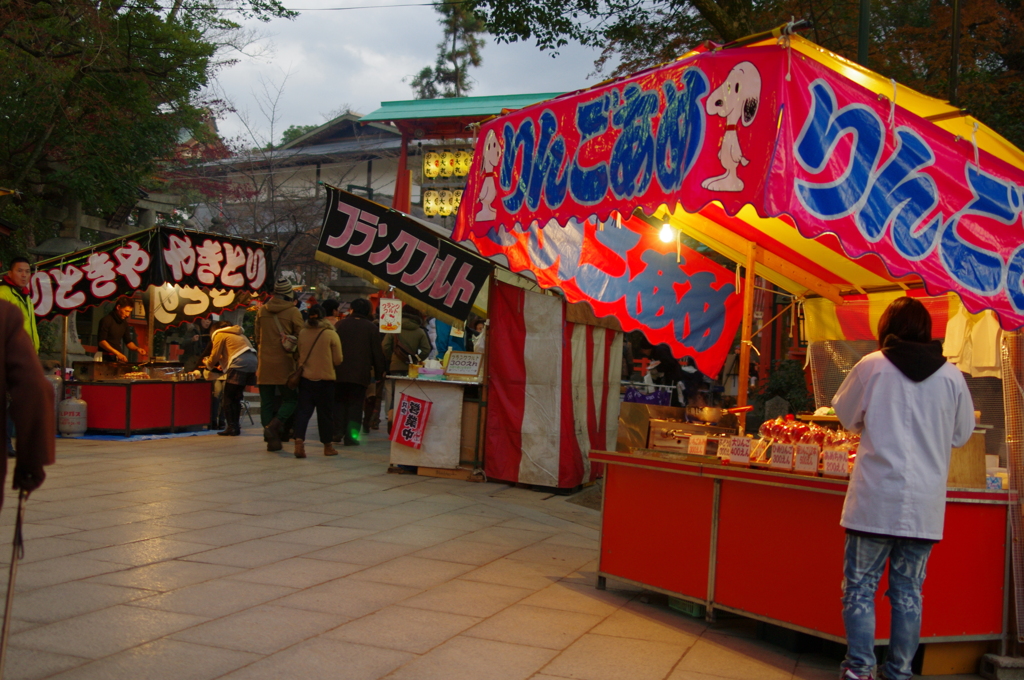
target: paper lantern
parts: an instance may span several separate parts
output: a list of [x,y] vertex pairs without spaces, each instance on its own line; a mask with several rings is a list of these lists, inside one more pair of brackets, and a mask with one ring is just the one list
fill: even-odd
[[452,190],[443,189],[438,192],[439,196],[437,201],[438,205],[438,214],[444,217],[450,216],[453,212],[452,195]]
[[439,192],[436,190],[424,190],[422,194],[422,201],[424,214],[427,216],[435,216],[439,214]]
[[460,177],[464,177],[468,175],[472,164],[472,150],[460,149],[455,151],[455,164],[454,175]]
[[452,190],[452,198],[453,212],[457,212],[460,205],[463,193],[463,189]]
[[438,177],[441,171],[441,155],[435,151],[426,151],[423,156],[423,177],[431,179]]
[[440,152],[440,162],[439,173],[441,178],[448,178],[453,176],[455,168],[455,154],[450,150],[445,149]]

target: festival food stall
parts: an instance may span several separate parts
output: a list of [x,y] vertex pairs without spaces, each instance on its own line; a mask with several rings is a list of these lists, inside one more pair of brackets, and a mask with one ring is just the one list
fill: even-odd
[[66,383],[66,388],[77,388],[88,407],[87,428],[92,431],[125,434],[177,431],[210,425],[212,384],[185,372],[182,363],[154,357],[156,333],[184,323],[226,312],[248,303],[251,297],[269,290],[268,272],[272,270],[269,244],[217,234],[165,227],[155,227],[39,263],[30,285],[37,320],[49,320],[99,306],[122,296],[133,297],[133,316],[147,322],[137,344],[149,346],[148,359],[140,362],[73,362],[73,382]]
[[[739,327],[739,406],[747,401],[755,287],[759,277],[789,294],[801,314],[812,300],[826,300],[843,316],[848,304],[874,296],[943,297],[953,292],[971,315],[992,309],[1004,332],[1002,371],[1019,384],[1019,329],[1024,323],[1024,154],[966,113],[903,87],[780,30],[772,38],[725,49],[707,45],[669,64],[517,111],[484,124],[453,238],[591,307],[598,316],[616,316],[624,330],[640,330],[653,343],[667,343],[677,357],[691,356],[704,374],[717,375]],[[842,641],[840,586],[843,532],[839,520],[854,441],[799,422],[770,426],[759,443],[750,433],[679,433],[680,450],[591,451],[592,460],[607,464],[598,587],[609,577],[622,579],[699,604],[708,612],[730,611],[821,637]],[[1006,449],[1012,489],[949,488],[945,537],[929,563],[921,642],[979,647],[1008,640],[1011,568],[1011,516],[1018,529],[1022,429],[1020,395],[1006,388]],[[737,264],[735,274],[686,246],[690,238]],[[878,644],[887,642],[881,608]]]

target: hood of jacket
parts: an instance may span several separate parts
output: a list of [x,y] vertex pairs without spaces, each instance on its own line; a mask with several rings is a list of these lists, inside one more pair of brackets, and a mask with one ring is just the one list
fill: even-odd
[[907,377],[915,382],[921,382],[929,377],[937,371],[947,362],[942,353],[942,345],[938,340],[927,343],[920,343],[903,341],[894,335],[889,335],[885,340],[881,350],[884,356],[892,363]]
[[407,329],[410,330],[416,330],[422,327],[422,321],[419,317],[402,314],[402,323],[403,331]]
[[294,301],[284,299],[275,295],[264,305],[268,312],[275,314],[286,310],[295,307]]
[[212,337],[224,333],[235,335],[244,336],[243,330],[239,325],[230,326],[224,327],[213,332]]

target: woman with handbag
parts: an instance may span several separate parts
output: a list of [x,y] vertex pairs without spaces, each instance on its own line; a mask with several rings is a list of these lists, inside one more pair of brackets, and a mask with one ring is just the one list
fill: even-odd
[[324,320],[325,314],[321,305],[315,305],[309,309],[306,325],[298,332],[298,347],[299,365],[288,381],[289,387],[298,387],[298,409],[296,413],[294,435],[294,454],[296,458],[306,458],[304,442],[309,421],[316,410],[320,440],[324,445],[324,456],[338,455],[332,445],[333,431],[333,408],[336,374],[335,367],[342,362],[342,352],[340,340],[333,326]]

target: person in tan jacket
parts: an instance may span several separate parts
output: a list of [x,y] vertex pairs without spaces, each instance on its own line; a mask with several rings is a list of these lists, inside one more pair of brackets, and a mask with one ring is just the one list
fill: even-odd
[[295,306],[293,287],[285,278],[279,278],[275,285],[273,297],[261,307],[256,317],[254,335],[258,351],[258,364],[256,380],[260,393],[260,415],[268,451],[280,451],[282,447],[281,439],[286,424],[296,411],[298,401],[297,392],[287,387],[287,379],[295,369],[294,352],[287,352],[282,345],[282,335],[296,337],[303,325],[302,315]]
[[223,436],[238,436],[240,432],[241,403],[244,396],[244,388],[251,383],[257,368],[257,353],[239,325],[231,325],[225,321],[218,321],[211,328],[211,352],[206,361],[207,367],[225,374],[222,408],[226,424],[225,429],[217,434]]
[[315,305],[308,310],[307,324],[299,331],[298,346],[299,364],[303,371],[298,390],[299,400],[295,423],[295,458],[306,458],[304,443],[307,427],[315,408],[320,439],[324,446],[324,456],[338,455],[332,445],[333,431],[333,407],[337,366],[342,363],[342,350],[340,340],[332,324],[326,321],[324,309],[319,305]]

